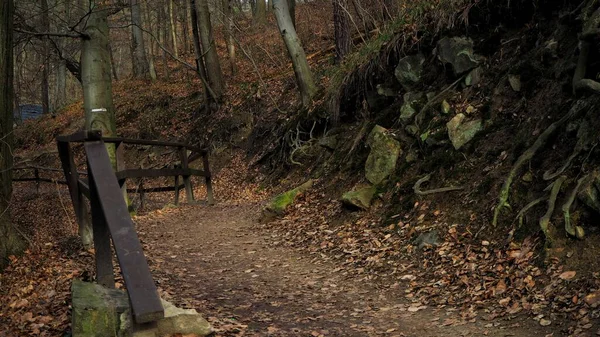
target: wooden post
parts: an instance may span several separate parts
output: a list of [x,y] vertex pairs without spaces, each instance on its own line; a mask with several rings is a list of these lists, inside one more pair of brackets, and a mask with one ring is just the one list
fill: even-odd
[[140,182],[138,186],[139,195],[140,199],[140,208],[142,209],[144,208],[145,194],[143,183],[143,178],[140,178]]
[[[79,175],[75,164],[71,147],[68,142],[58,141],[57,144],[59,155],[70,194],[76,217],[80,231],[80,235],[84,234],[81,230],[89,227],[89,221],[87,209],[84,203],[84,197],[78,186]],[[84,244],[88,244],[85,241]]]
[[174,189],[175,187],[175,197],[174,204],[177,206],[179,203],[180,190],[179,187],[179,175],[175,176]]
[[[187,172],[187,174],[183,176],[184,183],[186,191],[186,195],[188,203],[192,203],[194,202],[194,198],[190,174]],[[182,168],[186,171],[189,171],[189,167],[187,153],[187,149],[183,147],[179,148],[180,157]]]
[[209,169],[208,153],[203,154],[203,164],[205,175],[205,180],[207,191],[207,201],[209,205],[214,205],[214,198],[212,186],[210,168]]
[[39,194],[40,181],[39,178],[39,172],[38,168],[35,168],[34,171],[34,173],[36,181],[36,194]]
[[92,214],[93,235],[94,241],[95,255],[96,273],[97,283],[108,288],[114,288],[115,284],[115,280],[113,270],[113,265],[110,233],[106,221],[99,199],[96,183],[90,169],[89,170],[90,165],[88,160],[88,173],[90,193],[90,199]]

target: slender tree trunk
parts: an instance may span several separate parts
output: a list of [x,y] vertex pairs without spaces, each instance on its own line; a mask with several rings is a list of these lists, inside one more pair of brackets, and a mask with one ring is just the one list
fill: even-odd
[[186,55],[190,52],[189,33],[189,15],[188,17],[189,9],[189,4],[188,0],[183,0],[183,6],[181,6],[182,10],[182,22],[183,42],[184,46],[183,51]]
[[132,63],[133,67],[133,73],[135,78],[148,78],[150,74],[148,61],[144,42],[142,18],[139,0],[130,0],[131,10],[132,34],[132,47],[134,59]]
[[200,32],[200,41],[202,46],[208,82],[210,87],[216,96],[217,101],[220,101],[223,95],[224,87],[220,65],[219,57],[217,53],[216,46],[213,36],[209,10],[207,0],[199,0],[197,4],[199,30]]
[[[294,26],[294,29],[296,29],[296,0],[287,0],[289,9],[290,16],[292,21],[292,25]],[[274,0],[270,0],[272,1]]]
[[4,0],[0,2],[0,135],[3,141],[0,144],[0,265],[0,270],[6,265],[8,256],[21,253],[25,246],[24,243],[11,222],[9,208],[12,191],[12,152],[11,147],[13,143],[12,129],[13,123],[13,61],[13,40],[12,36],[13,32],[13,13],[14,11],[13,0]]
[[177,21],[175,19],[175,15],[174,0],[167,0],[169,3],[169,16],[170,24],[171,36],[173,44],[173,52],[176,57],[179,57],[177,38],[177,24],[176,26]]
[[119,80],[118,76],[116,63],[114,59],[114,55],[112,46],[109,45],[109,51],[111,66],[112,74],[115,81],[117,81]]
[[[154,39],[152,39],[148,45],[148,54],[149,68],[150,76],[153,81],[157,80],[157,76],[154,58],[155,53],[154,52]],[[151,19],[149,11],[146,4],[148,2],[144,1],[140,4],[140,10],[142,11],[142,15],[144,19],[145,24],[143,26],[145,30],[149,32],[153,32]]]
[[351,47],[351,40],[348,13],[348,5],[347,0],[333,0],[333,6],[334,28],[336,52],[336,61],[341,62],[344,58],[350,51]]
[[287,0],[274,0],[274,6],[275,14],[280,32],[285,43],[292,62],[295,75],[304,107],[309,106],[312,101],[313,97],[317,93],[317,88],[314,82],[311,70],[310,70],[304,50],[293,26],[288,5]]
[[[204,63],[202,47],[200,43],[200,39],[198,23],[197,7],[195,1],[196,0],[190,0],[191,8],[191,21],[193,36],[193,44],[195,53],[195,57],[197,72],[202,82],[204,91],[205,99],[207,103],[214,99],[213,98],[209,91],[213,91],[208,85],[206,68]],[[206,104],[209,106],[210,104]]]
[[235,76],[236,70],[235,52],[236,53],[235,47],[235,43],[233,34],[234,26],[232,10],[232,0],[222,0],[222,5],[224,17],[224,26],[226,45],[227,43],[228,56],[230,63],[230,69],[232,76]]
[[[163,45],[166,49],[168,42],[168,26],[166,22],[166,15],[164,7],[158,7],[158,35],[159,43]],[[165,69],[165,77],[169,78],[170,74],[168,64],[168,56],[165,50],[163,50],[162,55],[163,64]]]
[[266,0],[256,0],[255,18],[255,22],[261,24],[265,23],[266,21]]
[[[41,97],[43,113],[45,114],[49,113],[50,109],[49,88],[49,75],[50,65],[49,61],[50,55],[50,49],[49,42],[47,37],[42,37],[43,48],[42,63],[43,65],[41,83]],[[41,0],[41,7],[42,11],[41,18],[41,25],[45,31],[50,31],[49,15],[49,11],[48,4],[47,0]]]

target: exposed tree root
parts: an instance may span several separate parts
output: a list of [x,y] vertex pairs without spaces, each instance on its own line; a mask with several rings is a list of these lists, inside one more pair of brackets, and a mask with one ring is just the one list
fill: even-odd
[[521,227],[523,223],[523,218],[526,213],[527,212],[532,208],[542,202],[547,200],[548,199],[547,195],[539,198],[532,201],[520,210],[515,219],[517,221],[518,219],[518,227]]
[[421,196],[438,193],[442,193],[446,192],[462,190],[464,188],[462,187],[447,187],[423,191],[420,188],[422,184],[429,181],[431,177],[431,173],[422,178],[417,181],[413,187],[415,194]]
[[[580,52],[576,69],[573,78],[572,86],[574,95],[576,95],[581,92],[585,91],[597,94],[600,94],[600,83],[594,80],[585,78],[590,50],[591,41],[595,40],[599,36],[600,30],[599,28],[600,24],[600,8],[597,9],[585,20],[583,30],[579,37],[580,41]],[[588,4],[588,10],[592,7],[594,0]]]
[[552,241],[549,232],[549,224],[551,217],[554,212],[556,200],[561,187],[563,183],[566,179],[566,176],[562,176],[553,183],[549,198],[548,199],[548,207],[547,211],[544,216],[540,218],[539,223],[540,227],[545,235],[547,240]]
[[582,100],[577,100],[568,113],[564,115],[561,119],[553,123],[541,134],[538,137],[532,146],[523,153],[514,164],[505,181],[501,190],[498,203],[494,210],[494,213],[492,225],[496,227],[500,211],[505,207],[511,208],[508,203],[510,188],[515,177],[520,171],[522,167],[527,161],[531,160],[540,148],[545,145],[547,141],[564,123],[572,118],[579,116],[580,113],[584,111],[588,104]]
[[579,239],[583,239],[585,235],[584,229],[580,226],[573,226],[570,215],[570,209],[575,199],[580,188],[584,182],[585,182],[592,177],[589,174],[578,180],[576,187],[570,193],[568,198],[562,206],[562,210],[564,215],[565,223],[565,229],[568,235],[575,237]]
[[577,139],[578,139],[572,154],[568,158],[564,164],[555,172],[553,173],[549,170],[544,173],[543,178],[545,180],[553,180],[564,172],[569,166],[573,159],[577,157],[591,141],[591,137],[588,126],[583,120],[579,127],[577,135]]

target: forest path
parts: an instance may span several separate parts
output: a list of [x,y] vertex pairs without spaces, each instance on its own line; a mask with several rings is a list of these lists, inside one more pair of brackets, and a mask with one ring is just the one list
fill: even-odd
[[544,336],[548,331],[523,318],[510,321],[486,322],[479,319],[475,322],[461,325],[449,324],[462,321],[457,312],[451,308],[439,309],[421,308],[417,311],[404,297],[402,290],[388,285],[368,284],[344,275],[342,266],[320,256],[276,245],[277,237],[261,229],[258,220],[260,204],[235,205],[219,204],[215,206],[191,205],[157,211],[136,218],[137,226],[161,294],[180,305],[195,308],[211,321],[217,330],[217,336],[496,336]]

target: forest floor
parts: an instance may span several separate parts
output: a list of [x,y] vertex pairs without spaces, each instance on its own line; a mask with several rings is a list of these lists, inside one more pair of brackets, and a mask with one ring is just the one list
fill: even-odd
[[182,306],[200,308],[215,328],[218,336],[558,336],[551,327],[544,327],[522,316],[509,320],[487,321],[480,319],[469,322],[460,319],[459,310],[450,306],[442,308],[431,308],[408,302],[404,297],[404,289],[383,282],[365,283],[344,272],[345,267],[320,254],[311,254],[278,244],[278,234],[264,230],[258,222],[261,206],[255,203],[230,204],[223,203],[212,206],[186,206],[155,211],[136,218],[142,242],[147,247],[146,251],[162,295]]

